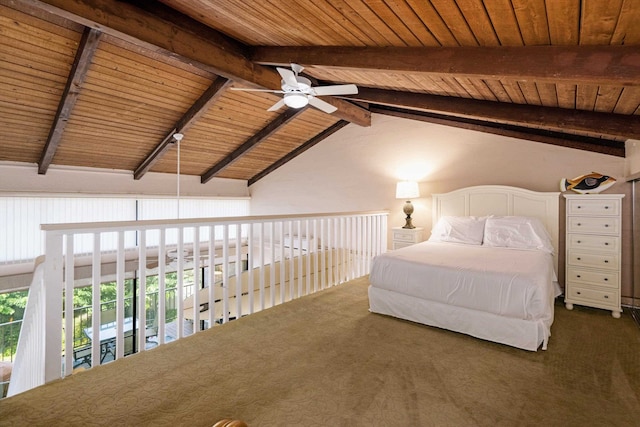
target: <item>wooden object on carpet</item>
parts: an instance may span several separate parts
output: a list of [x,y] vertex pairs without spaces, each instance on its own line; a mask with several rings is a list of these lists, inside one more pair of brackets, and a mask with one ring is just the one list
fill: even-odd
[[223,419],[223,420],[218,421],[213,427],[248,427],[247,424],[240,420]]

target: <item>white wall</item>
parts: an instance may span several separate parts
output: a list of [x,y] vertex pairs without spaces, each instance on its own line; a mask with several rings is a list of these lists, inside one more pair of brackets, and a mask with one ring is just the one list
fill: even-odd
[[401,211],[404,201],[395,199],[395,185],[398,180],[410,179],[419,181],[422,197],[414,201],[413,225],[431,228],[431,193],[445,192],[465,186],[489,184],[513,185],[539,191],[559,191],[560,178],[571,178],[594,171],[613,176],[619,182],[607,192],[620,191],[625,173],[625,162],[622,158],[421,122],[374,114],[371,127],[365,128],[351,124],[251,186],[252,215],[270,214],[372,210],[390,209],[389,225],[394,226],[404,225],[404,216]]
[[[105,170],[71,167],[51,166],[45,175],[37,174],[37,165],[0,162],[0,194],[49,193],[101,194],[110,195],[146,195],[175,197],[177,193],[177,180],[175,174],[167,174],[148,172],[141,180],[134,180],[132,171]],[[198,176],[181,176],[180,181],[180,196],[205,197],[245,197],[249,195],[246,181],[215,178],[202,185]]]
[[640,174],[640,140],[634,140],[630,139],[625,142],[626,150],[626,176],[636,175]]

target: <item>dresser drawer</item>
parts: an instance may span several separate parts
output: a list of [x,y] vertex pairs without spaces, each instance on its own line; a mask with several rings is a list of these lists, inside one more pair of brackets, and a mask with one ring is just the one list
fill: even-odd
[[587,195],[579,200],[567,200],[566,210],[568,215],[590,215],[601,216],[605,215],[618,216],[620,213],[620,201],[616,199],[611,199],[589,200]]
[[569,217],[567,220],[567,233],[593,233],[597,234],[620,235],[620,218],[596,217]]
[[569,286],[567,297],[574,301],[583,301],[589,303],[614,307],[618,307],[619,301],[620,299],[617,290],[599,289],[594,289],[577,286]]
[[417,243],[421,241],[421,233],[401,231],[402,230],[393,230],[393,240],[396,241],[402,242]]
[[605,287],[609,287],[617,289],[619,285],[619,273],[616,271],[591,271],[574,267],[568,267],[566,276],[568,281],[577,284],[586,284]]
[[614,253],[610,254],[599,254],[572,250],[568,250],[567,263],[572,266],[583,267],[587,267],[611,270],[618,270],[619,266],[619,255]]
[[575,234],[568,235],[567,247],[571,249],[583,249],[605,251],[618,252],[620,248],[620,238],[615,236],[589,235]]

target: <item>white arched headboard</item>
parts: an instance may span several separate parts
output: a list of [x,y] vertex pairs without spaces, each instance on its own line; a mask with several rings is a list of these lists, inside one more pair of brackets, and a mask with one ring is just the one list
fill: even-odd
[[447,193],[433,194],[432,224],[435,225],[441,216],[486,216],[491,215],[512,216],[525,216],[538,218],[543,223],[550,235],[554,249],[554,265],[556,273],[558,269],[559,231],[559,192],[538,192],[515,187],[496,185],[488,185],[463,188]]

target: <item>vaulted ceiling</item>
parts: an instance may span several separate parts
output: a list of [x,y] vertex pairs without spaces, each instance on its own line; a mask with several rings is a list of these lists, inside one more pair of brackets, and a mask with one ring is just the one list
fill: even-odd
[[[256,181],[346,125],[369,126],[374,112],[624,157],[624,140],[640,138],[640,3],[635,0],[293,0],[130,0],[0,0],[0,161],[36,163],[40,174],[46,174],[51,165],[63,165],[128,170],[134,179],[143,179],[147,171],[176,173],[179,153],[181,173],[200,176],[203,183],[214,177]],[[303,75],[318,85],[356,83],[358,95],[320,97],[337,109],[330,115],[313,107],[267,111],[282,95],[260,91],[238,91],[233,88],[280,89],[281,77],[275,66],[304,65]],[[174,133],[185,134],[178,151]]]

